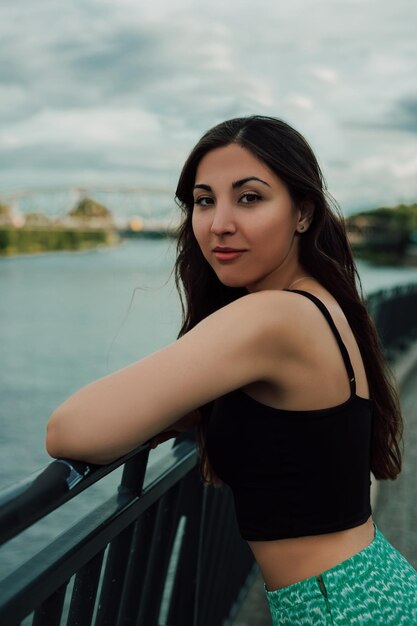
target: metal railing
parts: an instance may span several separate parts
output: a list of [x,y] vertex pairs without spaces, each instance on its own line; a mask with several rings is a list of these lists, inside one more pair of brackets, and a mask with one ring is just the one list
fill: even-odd
[[[230,490],[205,487],[200,478],[195,447],[191,440],[185,439],[162,455],[152,468],[153,479],[143,487],[150,445],[143,446],[108,466],[92,466],[67,460],[57,460],[51,463],[36,477],[4,492],[0,497],[0,541],[5,542],[123,464],[124,468],[120,486],[115,494],[1,582],[0,589],[0,622],[2,626],[18,624],[33,611],[33,626],[77,625],[114,626],[142,625],[211,626],[227,623],[237,609],[242,588],[249,583],[255,572],[252,555],[237,531]],[[71,597],[65,600],[70,581],[74,574]]]
[[[30,614],[33,626],[175,626],[225,626],[231,622],[257,570],[249,549],[238,533],[229,488],[216,489],[204,486],[200,478],[195,444],[189,434],[178,439],[171,449],[166,448],[150,468],[148,461],[150,446],[145,445],[107,466],[95,466],[64,459],[53,461],[36,476],[12,487],[0,494],[0,543],[8,541],[33,524],[48,522],[41,518],[123,465],[122,482],[114,494],[0,582],[0,626],[17,626]],[[390,358],[417,336],[417,284],[376,292],[367,299],[386,352]]]
[[417,336],[417,284],[406,284],[387,289],[383,289],[371,294],[367,299],[368,308],[375,322],[380,340],[385,354],[389,361],[395,360],[399,352],[403,351]]

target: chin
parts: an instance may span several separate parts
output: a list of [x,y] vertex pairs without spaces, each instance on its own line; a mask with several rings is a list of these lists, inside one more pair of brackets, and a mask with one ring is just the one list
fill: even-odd
[[227,277],[222,278],[219,276],[217,276],[218,279],[224,286],[232,288],[240,289],[244,288],[245,290],[247,287],[247,282],[237,278],[225,278]]
[[247,286],[241,282],[237,281],[227,280],[223,280],[219,279],[221,283],[225,286],[232,288],[243,288]]
[[224,286],[238,288],[244,287],[245,285],[242,280],[240,280],[236,277],[232,277],[222,276],[218,274],[220,273],[215,272],[216,276],[220,283],[222,283]]

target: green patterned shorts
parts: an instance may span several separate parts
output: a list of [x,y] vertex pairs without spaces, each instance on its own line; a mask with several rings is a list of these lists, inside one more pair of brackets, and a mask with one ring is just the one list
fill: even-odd
[[265,589],[272,617],[273,626],[353,626],[376,626],[381,625],[410,626],[417,625],[417,572],[411,565],[387,540],[375,525],[375,537],[369,546],[353,556],[318,576],[314,576],[275,591]]

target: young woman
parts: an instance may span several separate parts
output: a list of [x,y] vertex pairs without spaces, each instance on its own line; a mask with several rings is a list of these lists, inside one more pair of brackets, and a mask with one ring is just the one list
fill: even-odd
[[71,396],[53,414],[48,425],[47,444],[49,454],[105,464],[151,438],[156,443],[198,421],[203,477],[209,482],[227,482],[233,490],[240,532],[250,545],[262,573],[274,624],[417,624],[417,572],[387,541],[372,521],[370,502],[370,470],[379,479],[395,479],[401,468],[401,419],[397,398],[386,374],[375,331],[355,284],[356,271],[341,218],[331,209],[318,163],[306,141],[299,133],[280,120],[259,115],[226,121],[205,133],[184,164],[176,194],[185,215],[178,238],[177,279],[185,297],[184,320],[178,341],[134,364],[90,384]]

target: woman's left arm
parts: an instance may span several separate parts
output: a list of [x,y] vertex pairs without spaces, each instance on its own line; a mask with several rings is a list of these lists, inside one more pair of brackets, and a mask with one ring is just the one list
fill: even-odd
[[274,360],[279,342],[276,338],[286,334],[279,332],[282,307],[277,305],[276,298],[283,292],[261,292],[245,296],[210,315],[184,336],[167,347],[131,365],[95,381],[77,391],[53,412],[48,424],[46,445],[50,456],[71,458],[99,464],[108,463],[147,441],[193,410],[232,390],[254,381],[267,379],[272,357],[271,341],[274,336]]

